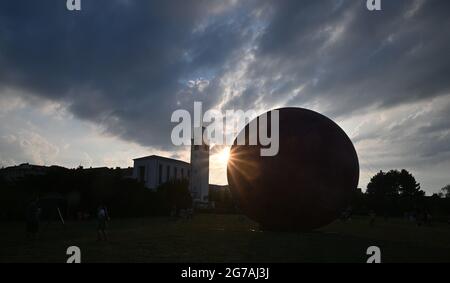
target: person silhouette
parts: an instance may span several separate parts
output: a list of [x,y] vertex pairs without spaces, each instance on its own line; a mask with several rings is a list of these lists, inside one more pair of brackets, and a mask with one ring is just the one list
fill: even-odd
[[97,212],[98,227],[97,231],[98,237],[98,241],[107,241],[107,229],[106,231],[107,221],[109,221],[110,220],[107,208],[102,202],[98,207]]

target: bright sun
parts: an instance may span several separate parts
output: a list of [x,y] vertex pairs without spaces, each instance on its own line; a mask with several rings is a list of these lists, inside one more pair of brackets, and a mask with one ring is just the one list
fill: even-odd
[[218,155],[218,158],[221,163],[227,164],[230,156],[230,149],[228,148],[223,149]]

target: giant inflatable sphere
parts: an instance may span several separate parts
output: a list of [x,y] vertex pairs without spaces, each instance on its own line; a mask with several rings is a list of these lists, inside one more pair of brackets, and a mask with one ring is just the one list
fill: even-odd
[[[240,134],[247,130],[247,145],[237,145],[237,141],[232,145],[227,171],[229,186],[240,207],[246,215],[260,224],[263,229],[282,231],[308,231],[319,228],[334,221],[348,205],[353,191],[357,189],[359,178],[359,166],[357,154],[351,141],[344,131],[335,123],[327,117],[307,109],[295,108],[284,108],[279,110],[279,151],[277,156],[261,156],[261,145],[248,145],[248,138],[249,124]],[[269,134],[271,130],[269,122]]]

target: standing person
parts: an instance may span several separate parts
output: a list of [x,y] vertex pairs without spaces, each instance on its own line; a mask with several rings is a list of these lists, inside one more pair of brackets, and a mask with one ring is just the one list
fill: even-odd
[[41,210],[39,206],[39,199],[37,198],[31,202],[27,209],[26,216],[26,226],[27,238],[32,240],[36,239],[37,235],[39,231]]
[[97,211],[98,227],[98,241],[107,241],[107,233],[106,229],[107,221],[109,221],[109,218],[108,211],[105,205],[101,203]]

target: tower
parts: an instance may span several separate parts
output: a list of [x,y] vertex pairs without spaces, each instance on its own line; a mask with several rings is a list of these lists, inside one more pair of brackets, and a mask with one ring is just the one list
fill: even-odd
[[[195,206],[202,205],[207,205],[209,201],[209,156],[210,150],[209,145],[206,144],[203,139],[203,134],[206,128],[194,128],[194,138],[191,144],[191,169],[190,184],[189,188],[192,196],[193,201]],[[201,141],[201,145],[199,145],[199,142],[195,143],[195,141]]]

